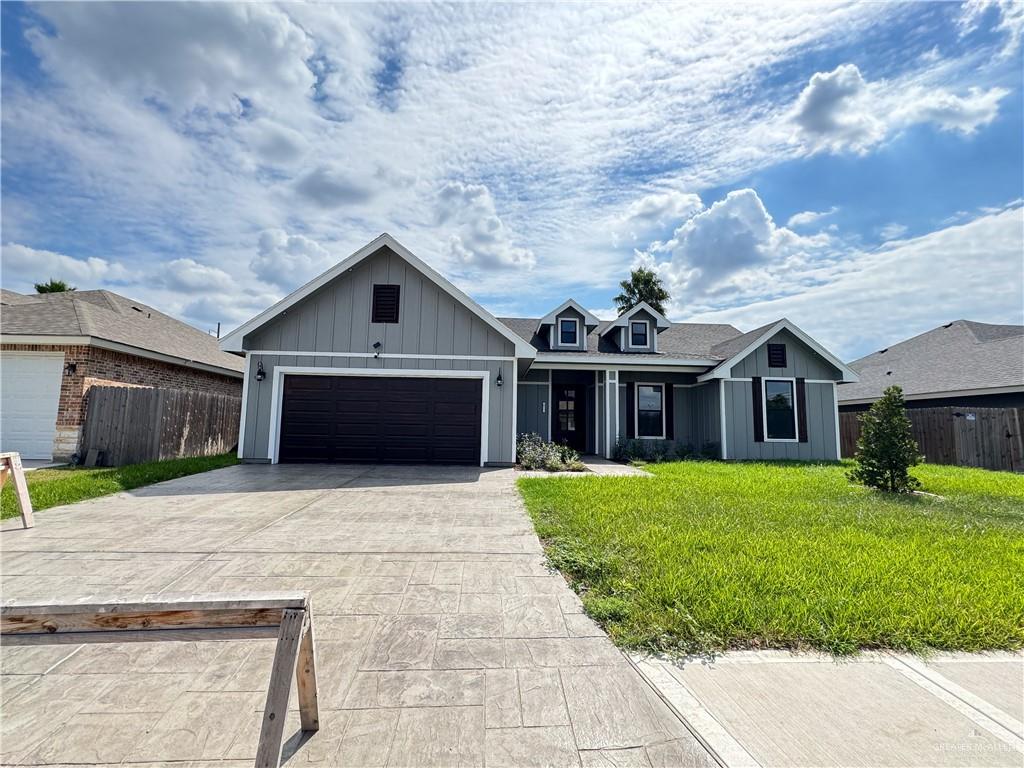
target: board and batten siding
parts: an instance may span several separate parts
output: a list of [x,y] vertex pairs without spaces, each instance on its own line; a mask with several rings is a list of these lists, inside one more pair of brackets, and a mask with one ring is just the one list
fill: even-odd
[[[805,378],[808,442],[755,442],[753,428],[753,398],[751,381],[724,381],[727,458],[732,459],[760,459],[831,460],[838,459],[836,433],[837,415],[833,382],[842,379],[841,371],[784,328],[731,368],[731,376],[736,379],[785,377],[786,378]],[[773,368],[768,365],[767,346],[770,342],[786,345],[786,368]]]
[[789,460],[837,460],[836,415],[833,384],[806,382],[806,399],[808,442],[755,442],[753,428],[753,406],[752,383],[748,381],[728,381],[724,383],[725,393],[727,450],[729,459]]
[[[733,365],[730,376],[734,378],[755,377],[771,377],[776,376],[839,381],[843,377],[839,370],[787,330],[783,329],[740,361]],[[784,343],[787,354],[787,366],[783,368],[772,368],[768,366],[767,344]]]
[[[246,335],[242,345],[250,354],[244,432],[241,442],[243,459],[264,460],[272,456],[269,442],[274,369],[279,366],[416,370],[454,370],[489,371],[488,462],[509,463],[513,461],[514,344],[391,250],[383,248],[267,324]],[[374,284],[396,284],[400,286],[399,322],[394,324],[371,323],[372,288]],[[259,383],[253,375],[261,361],[267,376]],[[366,353],[365,357],[340,357],[316,353]],[[374,358],[373,343],[382,342],[381,357]],[[495,386],[499,370],[506,385]],[[476,358],[451,360],[445,356]],[[423,357],[394,357],[390,355],[427,356]]]

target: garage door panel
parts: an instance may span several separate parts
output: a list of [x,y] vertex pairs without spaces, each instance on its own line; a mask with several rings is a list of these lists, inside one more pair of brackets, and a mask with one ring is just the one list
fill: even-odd
[[287,375],[284,380],[279,457],[281,461],[315,461],[417,463],[457,463],[478,464],[480,460],[481,410],[482,382],[478,379],[399,377],[304,376]]
[[64,359],[63,355],[4,352],[0,357],[0,450],[19,452],[23,459],[52,459]]

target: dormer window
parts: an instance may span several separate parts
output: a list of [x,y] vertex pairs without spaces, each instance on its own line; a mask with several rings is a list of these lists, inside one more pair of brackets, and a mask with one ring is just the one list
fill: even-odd
[[630,324],[630,347],[641,347],[645,348],[649,346],[649,324],[645,321],[632,321]]
[[579,334],[579,321],[574,318],[564,318],[559,320],[558,327],[558,336],[559,346],[577,346],[579,342],[578,340]]

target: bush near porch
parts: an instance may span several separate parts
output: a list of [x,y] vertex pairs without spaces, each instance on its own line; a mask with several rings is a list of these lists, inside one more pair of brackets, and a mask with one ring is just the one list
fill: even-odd
[[[35,470],[25,473],[30,497],[35,511],[106,495],[163,481],[233,465],[239,462],[234,452],[211,456],[176,459],[108,468],[61,467]],[[12,481],[9,479],[0,496],[1,520],[18,516],[19,511]]]
[[893,496],[849,483],[844,464],[714,462],[670,462],[647,467],[655,478],[595,477],[569,483],[539,478],[521,478],[518,484],[549,556],[582,596],[585,608],[621,646],[675,653],[716,651],[731,648],[813,648],[844,654],[870,648],[983,650],[1024,648],[1024,476],[951,466],[922,465],[914,469],[928,495]]

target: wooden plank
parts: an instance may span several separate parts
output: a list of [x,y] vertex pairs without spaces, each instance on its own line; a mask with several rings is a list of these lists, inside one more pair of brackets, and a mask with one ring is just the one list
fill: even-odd
[[2,463],[9,470],[13,483],[21,517],[23,528],[27,529],[34,527],[34,518],[32,506],[24,470],[19,453],[9,453],[4,455]]
[[315,731],[319,729],[318,696],[316,673],[315,646],[312,620],[310,615],[305,623],[297,659],[296,674],[298,699],[301,727],[302,731]]
[[255,639],[271,639],[277,637],[279,630],[279,625],[208,628],[203,627],[174,629],[123,630],[103,631],[12,634],[3,634],[3,646],[78,645],[89,643],[113,643],[179,641],[186,642]]
[[68,602],[20,600],[7,601],[0,605],[0,617],[13,613],[21,615],[59,614],[148,611],[155,612],[170,610],[217,610],[273,608],[304,608],[308,606],[308,593],[300,591],[270,591],[240,594],[234,593],[173,594],[163,593],[107,598],[91,595],[83,596]]
[[292,680],[296,668],[303,631],[307,616],[304,610],[286,609],[282,617],[263,717],[255,765],[259,768],[279,768],[283,735]]
[[280,625],[283,608],[250,608],[241,609],[159,610],[61,613],[47,614],[21,614],[11,611],[5,612],[0,619],[0,634],[77,632],[123,630],[138,630],[197,627],[275,626]]

